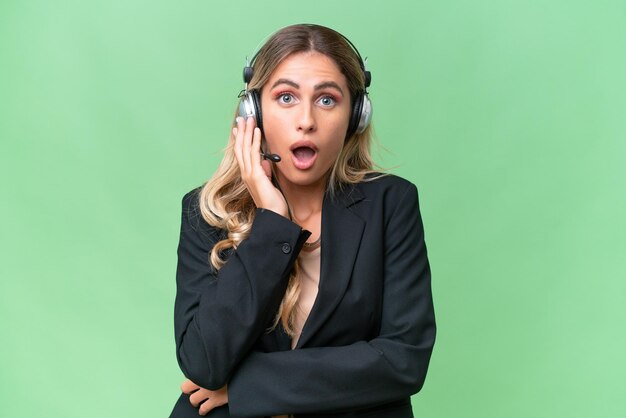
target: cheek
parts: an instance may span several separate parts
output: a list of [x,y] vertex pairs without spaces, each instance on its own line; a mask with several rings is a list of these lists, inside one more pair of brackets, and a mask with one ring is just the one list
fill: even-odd
[[347,117],[342,115],[328,122],[326,134],[326,143],[324,147],[326,156],[325,160],[328,161],[327,164],[333,164],[341,152],[345,142],[345,138],[348,125]]
[[332,125],[333,127],[329,134],[332,139],[329,145],[331,149],[332,149],[338,154],[344,146],[348,126],[348,122],[347,118],[342,118]]
[[270,149],[277,150],[280,148],[288,147],[288,136],[286,132],[285,125],[278,120],[274,118],[270,117],[263,117],[264,138],[266,144]]
[[324,170],[331,168],[335,163],[339,156],[342,150],[343,146],[343,140],[339,141],[335,140],[328,144],[325,148],[326,152],[324,153],[325,155],[323,159],[324,161]]

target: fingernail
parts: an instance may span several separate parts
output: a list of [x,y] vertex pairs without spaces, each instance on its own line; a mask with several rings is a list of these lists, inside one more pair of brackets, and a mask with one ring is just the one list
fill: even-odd
[[243,118],[240,116],[239,116],[235,119],[238,124],[241,120]]

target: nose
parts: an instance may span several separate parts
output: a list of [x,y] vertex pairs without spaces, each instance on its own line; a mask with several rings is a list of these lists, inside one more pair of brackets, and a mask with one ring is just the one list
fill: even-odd
[[313,132],[316,128],[316,122],[314,112],[311,105],[301,105],[301,110],[297,124],[297,130],[303,132]]

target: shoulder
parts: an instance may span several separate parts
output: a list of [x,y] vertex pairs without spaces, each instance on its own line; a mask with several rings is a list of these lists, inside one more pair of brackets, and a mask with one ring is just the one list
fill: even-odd
[[383,225],[388,233],[394,232],[401,235],[409,231],[412,226],[422,228],[420,204],[416,185],[404,178],[391,174],[380,176],[374,175],[357,185],[362,197],[362,202],[353,209],[366,219],[370,220],[373,225]]
[[200,197],[202,189],[201,185],[184,194],[182,201],[182,223],[181,228],[190,232],[194,232],[202,237],[205,241],[214,242],[223,239],[224,231],[211,225],[203,218],[200,206]]
[[199,198],[202,186],[198,186],[184,194],[182,201],[183,208],[186,209],[199,208]]
[[384,173],[373,173],[367,175],[365,179],[356,185],[366,199],[370,197],[382,198],[391,202],[398,201],[408,194],[417,195],[417,187],[410,181],[397,175]]
[[202,219],[200,208],[200,194],[202,187],[197,187],[184,194],[182,201],[182,213],[183,219],[187,218],[191,222],[196,223],[198,219]]

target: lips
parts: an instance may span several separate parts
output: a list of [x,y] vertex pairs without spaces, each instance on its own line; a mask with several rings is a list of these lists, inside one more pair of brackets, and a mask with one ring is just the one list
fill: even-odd
[[308,169],[312,167],[317,157],[318,152],[317,148],[313,142],[309,141],[298,141],[291,146],[290,150],[292,153],[292,161],[295,167],[299,169],[304,170]]

